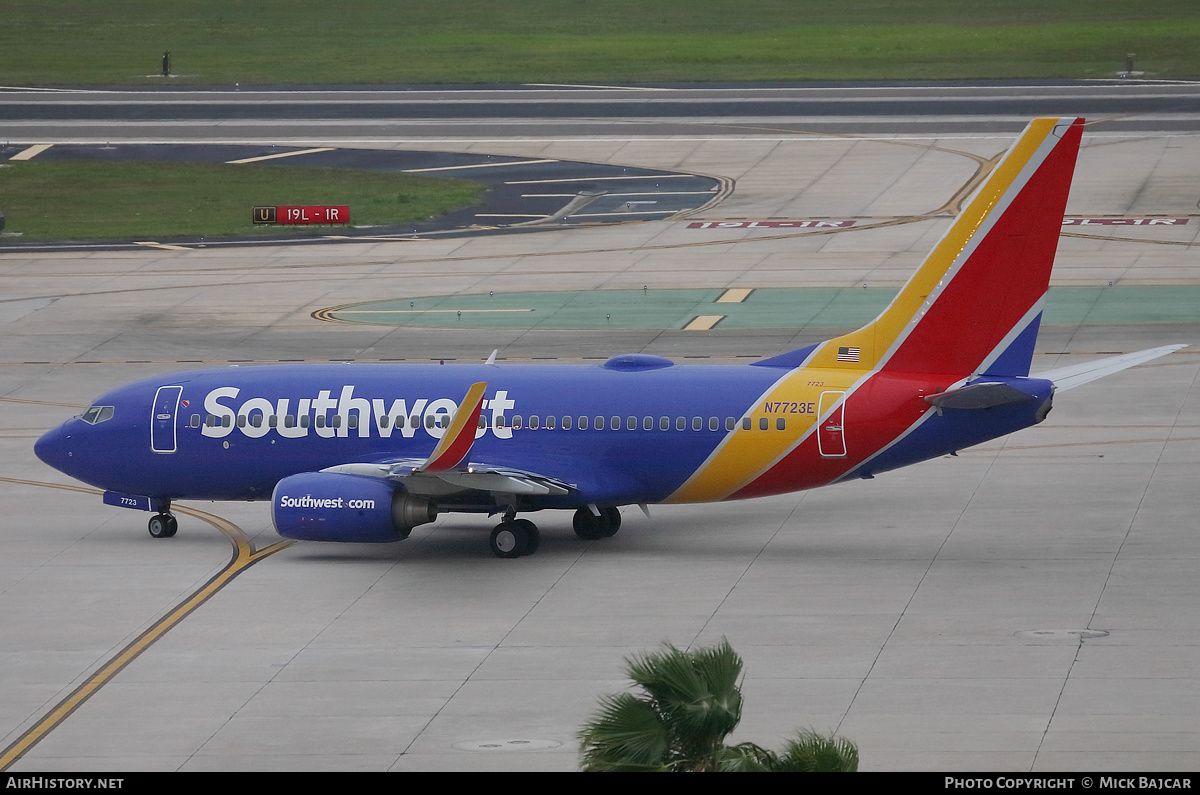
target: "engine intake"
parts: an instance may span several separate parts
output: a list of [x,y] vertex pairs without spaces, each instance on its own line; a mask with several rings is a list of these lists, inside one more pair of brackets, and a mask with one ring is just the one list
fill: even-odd
[[276,485],[272,498],[272,519],[278,533],[283,537],[302,540],[367,543],[397,542],[408,537],[413,527],[433,521],[438,513],[428,499],[416,497],[380,479],[340,473],[309,472],[286,477]]

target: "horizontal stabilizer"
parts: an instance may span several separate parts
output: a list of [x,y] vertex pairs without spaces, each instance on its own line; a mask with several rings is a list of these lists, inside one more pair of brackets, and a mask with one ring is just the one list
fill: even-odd
[[1065,367],[1038,374],[1036,377],[1052,381],[1057,391],[1062,391],[1082,385],[1127,368],[1161,357],[1188,346],[1184,344],[1174,344]]
[[925,397],[925,401],[939,409],[982,409],[1030,400],[1032,396],[1008,384],[992,382],[976,382],[965,386]]

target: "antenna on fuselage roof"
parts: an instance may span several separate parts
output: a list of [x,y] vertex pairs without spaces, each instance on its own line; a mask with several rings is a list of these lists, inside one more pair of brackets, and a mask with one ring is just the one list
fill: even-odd
[[496,363],[496,358],[498,353],[498,349],[494,349],[484,364],[492,365]]

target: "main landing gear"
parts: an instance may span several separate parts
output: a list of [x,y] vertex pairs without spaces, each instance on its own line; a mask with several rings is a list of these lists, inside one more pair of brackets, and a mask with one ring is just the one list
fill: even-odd
[[540,544],[540,534],[536,524],[526,519],[518,519],[508,516],[505,520],[495,527],[490,536],[490,547],[494,555],[501,558],[515,558],[535,552]]
[[176,534],[178,527],[177,519],[169,510],[170,506],[167,504],[161,508],[156,515],[151,517],[148,523],[148,530],[150,535],[154,538],[168,538],[172,537]]
[[[540,534],[536,524],[526,519],[517,519],[514,511],[509,511],[502,522],[495,527],[490,536],[489,545],[494,555],[501,558],[515,558],[535,553],[540,544]],[[621,513],[616,507],[597,507],[598,515],[587,507],[578,509],[573,516],[573,526],[578,537],[584,540],[596,540],[614,535],[621,526]]]
[[596,540],[614,535],[619,529],[621,525],[621,515],[617,507],[598,507],[599,515],[594,514],[590,508],[581,508],[576,511],[573,518],[573,527],[578,537],[584,540]]

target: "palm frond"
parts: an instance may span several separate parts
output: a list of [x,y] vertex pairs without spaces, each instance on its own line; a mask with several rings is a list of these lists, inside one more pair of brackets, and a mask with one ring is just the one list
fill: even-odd
[[746,742],[733,746],[727,747],[722,751],[720,759],[720,772],[773,772],[779,764],[779,757],[774,752],[750,742]]
[[659,713],[652,704],[629,693],[603,697],[598,711],[579,733],[583,769],[589,771],[615,771],[660,770],[665,768],[671,746],[671,736]]
[[698,753],[711,753],[740,722],[742,701],[737,683],[742,667],[742,659],[723,641],[716,648],[685,651],[668,644],[660,651],[627,658],[629,677],[643,689],[675,732]]
[[857,746],[848,739],[834,735],[826,736],[809,729],[799,732],[795,738],[787,742],[779,760],[778,772],[857,772],[859,759]]
[[805,729],[787,743],[781,755],[750,742],[728,747],[723,743],[740,721],[743,703],[740,688],[743,662],[725,639],[714,646],[685,651],[666,643],[660,650],[626,657],[628,676],[643,692],[603,696],[598,711],[578,734],[584,771],[694,771],[763,772],[856,771],[858,764],[858,749],[850,740]]

